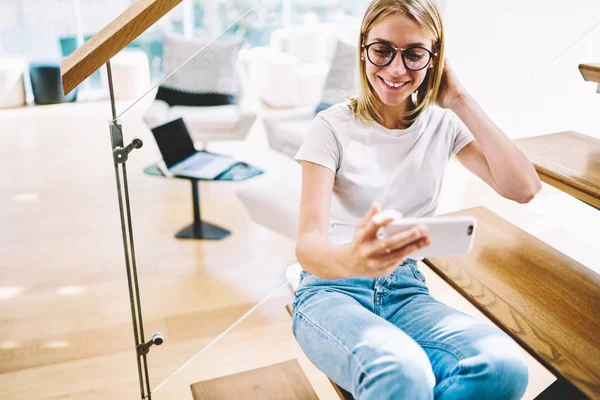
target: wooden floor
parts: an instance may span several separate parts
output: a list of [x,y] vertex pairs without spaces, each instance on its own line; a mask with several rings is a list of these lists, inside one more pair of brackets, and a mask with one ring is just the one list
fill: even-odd
[[[0,399],[131,399],[140,398],[116,193],[107,122],[111,108],[105,103],[37,107],[0,112],[0,334]],[[191,399],[191,383],[297,358],[320,399],[337,399],[329,382],[303,355],[291,332],[291,321],[284,307],[293,297],[285,285],[285,267],[294,260],[294,243],[253,223],[234,194],[237,183],[212,183],[201,185],[203,218],[231,230],[234,234],[219,242],[174,240],[174,233],[192,221],[191,195],[188,182],[147,176],[141,170],[160,157],[152,137],[134,111],[122,119],[126,141],[137,135],[144,140],[144,148],[131,154],[128,165],[136,248],[146,336],[158,331],[166,337],[164,345],[152,348],[149,358],[152,389],[261,300],[276,290],[275,295],[240,325],[207,350],[153,395],[154,399]],[[279,157],[267,151],[261,126],[258,122],[247,143],[215,144],[218,151],[227,151],[268,171],[277,169]],[[440,299],[479,318],[485,317],[423,265],[432,293]],[[555,379],[530,357],[530,386],[524,398],[532,398]]]

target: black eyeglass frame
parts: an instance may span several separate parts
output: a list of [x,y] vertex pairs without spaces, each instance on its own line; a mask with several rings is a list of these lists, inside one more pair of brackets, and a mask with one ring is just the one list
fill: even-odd
[[[433,52],[428,49],[418,45],[410,46],[406,48],[396,48],[389,44],[389,43],[377,41],[367,45],[363,44],[362,47],[366,52],[366,56],[369,61],[374,65],[379,67],[383,67],[391,64],[394,60],[399,52],[401,53],[401,57],[404,65],[408,70],[413,71],[419,71],[424,69],[430,66],[432,60],[439,54]],[[418,48],[424,50],[429,53],[430,57],[427,63],[421,68],[417,69],[413,69],[408,66],[404,57],[404,52],[408,50]],[[393,50],[393,55],[387,63],[383,64],[378,64],[372,61],[369,55],[369,48],[376,44],[381,44],[387,46]]]

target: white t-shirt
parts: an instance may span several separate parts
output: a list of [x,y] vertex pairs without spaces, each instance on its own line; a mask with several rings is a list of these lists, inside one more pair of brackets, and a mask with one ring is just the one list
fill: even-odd
[[446,167],[449,161],[474,138],[462,121],[451,111],[433,105],[423,112],[408,129],[388,129],[375,122],[363,122],[352,112],[347,103],[341,103],[319,113],[313,121],[295,158],[298,162],[304,160],[326,167],[335,173],[329,232],[329,241],[333,244],[345,244],[352,241],[356,226],[375,200],[385,209],[392,209],[402,212],[405,217],[422,217],[435,215]]

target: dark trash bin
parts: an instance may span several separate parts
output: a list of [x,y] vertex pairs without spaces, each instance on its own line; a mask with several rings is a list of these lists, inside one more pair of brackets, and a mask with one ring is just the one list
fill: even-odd
[[62,82],[60,68],[60,64],[56,62],[32,62],[30,65],[30,77],[35,104],[53,104],[71,102],[76,101],[77,95],[77,89],[75,89],[65,97],[63,94]]

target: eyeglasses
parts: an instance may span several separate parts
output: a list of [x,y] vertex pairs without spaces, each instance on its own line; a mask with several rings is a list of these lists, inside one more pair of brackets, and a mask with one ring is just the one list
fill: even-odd
[[419,46],[411,46],[405,49],[401,48],[393,48],[390,44],[383,42],[374,42],[365,46],[363,43],[362,47],[367,51],[367,57],[372,64],[379,67],[387,66],[394,60],[398,52],[400,52],[405,67],[409,70],[414,71],[418,71],[427,67],[433,57],[437,56],[437,53],[434,53],[427,49]]

